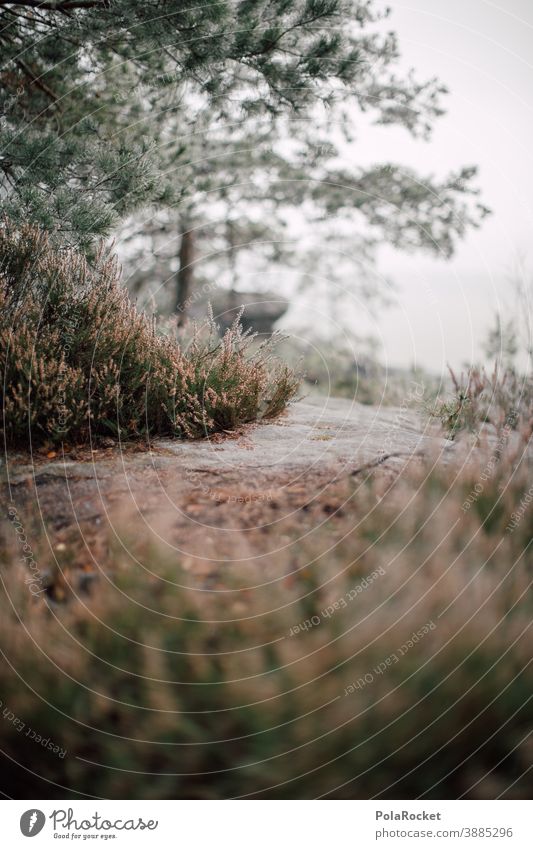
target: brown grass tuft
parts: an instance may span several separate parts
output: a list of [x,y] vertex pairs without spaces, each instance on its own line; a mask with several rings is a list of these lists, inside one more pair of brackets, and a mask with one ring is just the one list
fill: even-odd
[[341,482],[326,497],[343,508],[301,536],[308,512],[288,519],[273,531],[275,550],[282,538],[285,546],[274,556],[248,561],[244,567],[209,563],[217,584],[209,589],[158,541],[125,534],[119,543],[110,536],[109,553],[89,582],[85,573],[69,569],[75,554],[52,549],[37,525],[25,531],[42,578],[20,558],[12,527],[6,525],[0,559],[4,590],[0,600],[0,640],[6,661],[0,674],[0,694],[7,711],[67,752],[62,759],[25,738],[10,718],[0,722],[0,746],[11,760],[0,787],[9,797],[40,798],[98,794],[110,798],[338,797],[343,798],[527,798],[530,790],[533,672],[531,661],[531,562],[533,500],[527,440],[510,438],[506,443],[481,445],[470,458],[468,442],[449,465],[415,462],[391,484],[387,476]]

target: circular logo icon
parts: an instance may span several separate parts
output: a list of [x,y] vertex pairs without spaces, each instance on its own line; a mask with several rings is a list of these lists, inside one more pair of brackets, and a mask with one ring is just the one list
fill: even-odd
[[44,813],[37,809],[30,809],[23,813],[20,819],[20,829],[23,835],[28,837],[32,837],[36,835],[41,831],[45,824],[46,818]]

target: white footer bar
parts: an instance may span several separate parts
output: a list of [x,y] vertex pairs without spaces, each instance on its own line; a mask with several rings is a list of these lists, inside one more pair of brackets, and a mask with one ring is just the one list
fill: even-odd
[[533,845],[533,829],[531,825],[531,804],[526,801],[386,801],[127,801],[7,801],[3,802],[1,844],[6,847],[32,846],[36,848],[76,844],[119,847],[140,846],[161,849],[180,847],[205,849],[292,849],[321,846],[325,849],[365,849],[370,846],[444,849],[450,847],[509,849],[531,849]]

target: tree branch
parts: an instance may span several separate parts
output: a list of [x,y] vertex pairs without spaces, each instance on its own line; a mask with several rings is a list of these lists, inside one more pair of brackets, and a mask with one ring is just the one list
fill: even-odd
[[16,60],[17,65],[31,80],[34,84],[54,102],[58,100],[57,96],[54,93],[42,80],[41,78],[35,75],[26,63],[22,60]]
[[19,6],[32,8],[49,11],[56,11],[63,12],[75,9],[85,9],[99,7],[109,7],[109,0],[57,0],[57,3],[52,0],[0,0],[0,6]]

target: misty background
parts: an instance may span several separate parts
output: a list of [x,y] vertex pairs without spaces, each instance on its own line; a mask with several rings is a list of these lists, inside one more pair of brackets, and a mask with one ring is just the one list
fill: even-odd
[[[407,76],[411,68],[421,80],[436,78],[448,89],[441,102],[446,113],[435,120],[429,138],[414,137],[402,124],[376,125],[374,115],[362,112],[356,103],[346,100],[345,112],[354,134],[347,142],[335,112],[325,134],[341,152],[340,164],[347,172],[390,162],[438,181],[466,166],[476,166],[480,202],[492,211],[478,229],[468,226],[451,259],[418,250],[410,252],[397,249],[383,241],[376,253],[376,263],[361,247],[361,231],[346,226],[333,212],[327,223],[338,240],[319,237],[319,228],[297,203],[285,213],[286,237],[279,242],[283,249],[297,250],[298,261],[263,262],[256,247],[243,259],[226,247],[194,254],[195,287],[190,306],[196,317],[204,315],[210,300],[217,314],[217,289],[284,298],[290,305],[276,327],[287,332],[304,355],[321,361],[326,374],[339,370],[333,351],[348,353],[348,362],[376,361],[391,369],[421,369],[441,375],[449,363],[454,369],[487,361],[487,339],[498,315],[516,322],[518,308],[515,287],[520,282],[531,295],[533,260],[530,254],[533,182],[529,153],[532,124],[529,96],[533,82],[533,69],[528,57],[533,31],[533,10],[527,0],[507,0],[504,6],[485,0],[449,0],[413,0],[407,3],[394,0],[390,15],[377,27],[397,32],[401,53],[397,74]],[[169,310],[178,258],[179,228],[162,241],[173,257],[164,275],[149,270],[155,251],[152,244],[135,239],[128,245],[119,233],[117,247],[126,259],[126,280],[134,298],[145,308]],[[227,212],[208,191],[205,195],[207,218],[223,220]],[[302,120],[308,122],[310,139],[325,114],[313,111]],[[531,367],[523,344],[514,360],[519,369]],[[136,289],[134,280],[146,265],[148,287]],[[141,218],[140,231],[149,227],[151,212]],[[256,222],[269,214],[258,205]],[[241,179],[235,171],[236,188]]]
[[[478,230],[470,230],[449,262],[418,253],[414,256],[383,247],[378,269],[397,283],[396,303],[372,319],[358,303],[357,330],[369,329],[379,339],[379,357],[390,366],[421,365],[439,373],[445,365],[483,360],[483,344],[496,311],[505,311],[514,299],[510,279],[520,263],[525,274],[532,270],[531,252],[533,177],[530,148],[533,127],[530,94],[533,87],[533,67],[530,60],[533,31],[533,5],[527,0],[508,0],[500,4],[483,0],[450,0],[446,5],[439,0],[396,0],[389,23],[398,32],[404,67],[415,67],[422,77],[437,75],[450,90],[444,101],[446,114],[436,121],[430,141],[415,140],[401,127],[361,126],[356,148],[361,165],[390,158],[424,172],[442,174],[465,163],[478,164],[482,200],[493,211]],[[294,315],[288,314],[285,324],[289,327]]]

